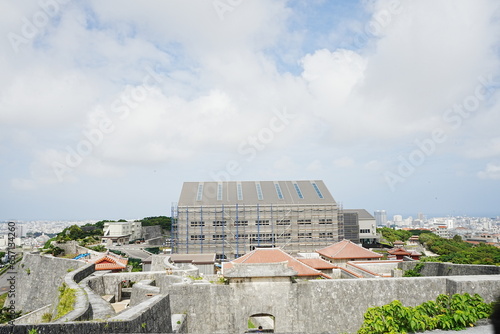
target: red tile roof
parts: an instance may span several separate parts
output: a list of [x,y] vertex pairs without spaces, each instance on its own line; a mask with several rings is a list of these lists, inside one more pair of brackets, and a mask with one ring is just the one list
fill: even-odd
[[411,253],[403,248],[404,247],[397,247],[399,248],[395,248],[388,251],[389,254],[394,255],[410,255]]
[[364,248],[355,244],[349,240],[344,240],[337,243],[331,245],[322,249],[315,251],[319,254],[332,259],[369,259],[382,258],[383,256],[374,252]]
[[121,270],[125,269],[128,263],[128,259],[120,257],[110,254],[104,254],[96,259],[86,260],[90,263],[95,263],[95,271],[104,270]]
[[300,261],[299,261],[278,248],[256,248],[256,249],[230,262],[223,263],[223,267],[225,270],[233,267],[233,263],[278,263],[288,261],[288,266],[295,270],[298,274],[298,276],[322,276],[326,278],[332,278]]

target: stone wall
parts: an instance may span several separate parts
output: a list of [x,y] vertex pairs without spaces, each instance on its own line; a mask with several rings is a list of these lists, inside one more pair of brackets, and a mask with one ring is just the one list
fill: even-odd
[[130,306],[132,307],[156,295],[160,294],[160,288],[153,285],[153,280],[142,280],[133,285],[132,290],[130,301]]
[[138,282],[144,280],[154,280],[156,286],[160,287],[162,294],[166,287],[167,287],[174,283],[180,283],[184,281],[180,276],[167,276],[164,271],[160,271],[156,272],[141,272],[119,273],[110,273],[98,275],[89,279],[89,287],[100,295],[114,295],[118,301],[118,294],[117,287],[119,283],[125,280],[129,280],[133,282]]
[[353,261],[349,263],[351,263],[363,269],[379,274],[383,274],[390,275],[392,270],[399,267],[398,266],[401,261],[385,261],[381,262],[373,261]]
[[64,250],[65,254],[69,255],[70,254],[83,254],[88,252],[89,250],[86,248],[79,245],[78,241],[70,240],[72,241],[67,241],[63,243],[58,243],[54,241],[51,243],[56,247],[58,247]]
[[363,267],[360,267],[352,263],[348,262],[346,266],[346,269],[364,278],[372,278],[381,277],[377,273],[369,271],[369,270]]
[[420,271],[421,275],[426,277],[437,276],[457,276],[480,275],[496,275],[500,274],[500,267],[492,265],[468,265],[447,263],[433,262],[419,262],[415,261],[413,262],[407,261],[399,263],[398,267],[404,271],[414,268],[418,263],[422,263],[424,265]]
[[145,240],[145,244],[153,246],[161,246],[165,242],[165,238],[163,237],[155,237],[157,238],[147,239]]
[[28,334],[30,329],[36,329],[38,333],[51,334],[77,334],[100,333],[172,333],[172,328],[170,312],[169,297],[164,295],[158,295],[131,309],[125,311],[105,322],[71,322],[34,325],[13,325],[15,326],[4,325],[0,326],[0,334]]
[[15,325],[28,324],[41,323],[44,314],[53,312],[52,311],[51,307],[53,306],[50,304],[45,306],[30,313],[26,314],[21,317],[15,319],[14,322]]
[[[78,284],[81,280],[90,275],[95,271],[95,264],[91,263],[74,271],[67,273],[64,277],[64,282],[68,288],[76,290],[75,291],[76,298],[73,310],[55,321],[59,323],[71,321],[75,321],[88,320],[92,319],[92,315],[93,315],[87,295],[84,289]],[[57,295],[53,304],[53,319],[57,314],[57,309],[59,298]]]
[[[17,310],[22,310],[24,314],[33,311],[52,303],[58,295],[58,289],[62,284],[64,276],[69,272],[86,265],[84,262],[74,260],[58,258],[37,254],[25,253],[23,259],[19,264],[19,269],[15,275],[15,298],[13,299]],[[11,299],[7,299],[5,306],[9,304]],[[12,276],[7,271],[6,275]]]
[[145,240],[153,239],[158,237],[162,235],[162,231],[161,226],[157,225],[153,226],[142,226],[141,235],[141,237]]
[[492,302],[500,291],[500,276],[458,277],[379,278],[373,279],[339,280],[314,280],[296,283],[209,285],[174,285],[169,288],[172,313],[187,314],[187,324],[190,333],[205,333],[209,332],[230,333],[241,333],[246,330],[249,317],[255,314],[268,314],[275,317],[275,332],[333,333],[356,332],[363,322],[363,315],[368,307],[385,305],[396,299],[408,306],[415,306],[429,300],[435,299],[439,294],[470,293],[479,293],[488,302]]

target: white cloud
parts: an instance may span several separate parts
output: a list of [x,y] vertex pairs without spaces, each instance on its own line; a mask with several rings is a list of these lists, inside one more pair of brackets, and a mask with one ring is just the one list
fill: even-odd
[[[498,91],[482,104],[456,129],[450,129],[442,114],[473,93],[480,75],[499,75],[499,57],[495,52],[499,39],[498,1],[401,1],[401,14],[393,15],[375,36],[366,33],[367,24],[333,32],[322,31],[321,36],[332,36],[336,45],[351,46],[353,29],[369,42],[353,50],[328,48],[322,40],[322,49],[301,53],[301,32],[290,27],[291,4],[284,1],[244,1],[220,18],[211,1],[113,1],[69,4],[16,54],[5,38],[0,43],[5,51],[0,56],[0,110],[1,152],[21,152],[7,157],[0,156],[0,161],[19,160],[30,165],[28,175],[20,175],[18,169],[2,172],[16,190],[60,183],[53,167],[54,160],[67,165],[68,148],[78,151],[78,145],[90,140],[86,134],[98,128],[105,117],[110,121],[113,129],[94,138],[89,154],[82,156],[81,162],[68,169],[63,182],[74,182],[85,177],[104,179],[131,175],[138,168],[167,166],[175,173],[195,164],[204,170],[217,163],[202,161],[211,152],[221,159],[235,159],[253,168],[266,169],[258,174],[273,178],[286,176],[304,178],[304,173],[321,171],[325,169],[321,156],[340,157],[329,164],[346,170],[362,162],[365,171],[372,173],[392,168],[382,163],[395,160],[418,138],[427,138],[432,130],[443,127],[449,139],[438,147],[432,157],[445,153],[491,161],[500,156],[498,141]],[[0,4],[0,35],[21,31],[23,15],[29,18],[41,8],[36,4],[5,2]],[[276,109],[294,115],[280,128],[249,163],[238,148],[271,127]],[[116,104],[124,106],[123,98],[141,87],[150,69],[160,78],[150,82],[147,99],[132,102],[128,115],[116,111]],[[363,3],[374,13],[374,22],[393,1],[373,1]],[[490,163],[478,176],[495,180],[497,165]],[[290,71],[285,64],[295,64]],[[286,54],[275,54],[278,48]]]
[[478,172],[478,174],[477,174],[479,178],[484,179],[500,180],[500,164],[490,163],[488,163],[483,171]]

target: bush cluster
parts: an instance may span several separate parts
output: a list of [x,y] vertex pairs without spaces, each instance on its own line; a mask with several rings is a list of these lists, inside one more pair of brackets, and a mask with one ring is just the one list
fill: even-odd
[[492,304],[485,303],[483,299],[477,294],[472,295],[466,294],[456,294],[452,296],[442,294],[437,297],[435,301],[429,301],[415,307],[405,307],[398,299],[389,304],[378,307],[373,307],[368,309],[364,316],[364,322],[362,326],[358,331],[358,334],[395,334],[424,331],[437,329],[452,330],[460,330],[474,325],[479,319],[483,319],[489,317],[492,311]]

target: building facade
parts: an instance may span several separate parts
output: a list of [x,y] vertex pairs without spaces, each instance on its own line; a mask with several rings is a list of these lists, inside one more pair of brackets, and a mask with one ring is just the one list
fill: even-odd
[[356,213],[358,226],[359,228],[358,241],[355,240],[357,239],[349,238],[346,233],[345,239],[351,240],[355,243],[359,243],[366,247],[372,247],[376,244],[380,242],[380,237],[377,233],[376,228],[377,226],[375,217],[368,212],[364,209],[353,209],[351,210],[344,210],[344,216],[351,213]]
[[234,259],[257,248],[280,247],[286,252],[294,254],[298,252],[312,252],[319,248],[329,245],[344,238],[342,211],[322,181],[250,181],[202,182],[185,182],[178,203],[172,206],[172,253],[216,253],[218,259]]
[[103,228],[103,236],[102,238],[103,242],[107,242],[109,240],[113,242],[126,243],[132,240],[140,239],[141,235],[142,223],[134,221],[122,221],[120,222],[105,222]]

